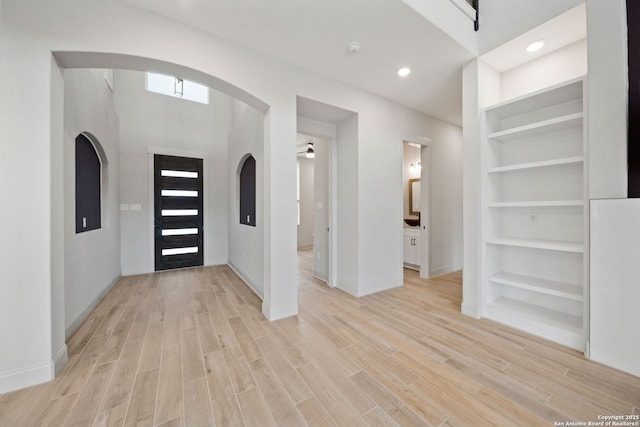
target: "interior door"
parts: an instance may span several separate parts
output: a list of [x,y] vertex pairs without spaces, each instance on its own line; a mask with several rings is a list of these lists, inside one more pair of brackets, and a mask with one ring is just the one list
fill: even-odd
[[154,200],[155,222],[155,271],[203,265],[203,163],[202,159],[160,155],[154,155]]

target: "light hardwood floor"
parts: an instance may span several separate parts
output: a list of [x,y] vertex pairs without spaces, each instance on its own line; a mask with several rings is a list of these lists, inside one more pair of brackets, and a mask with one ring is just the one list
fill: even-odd
[[461,274],[455,273],[430,280],[420,279],[415,271],[405,271],[405,287],[358,299],[324,285],[310,276],[311,252],[302,252],[299,257],[299,316],[270,323],[262,317],[259,299],[226,267],[210,267],[123,278],[68,342],[70,358],[68,365],[53,382],[0,396],[0,425],[14,427],[34,425],[105,426],[139,425],[158,426],[320,426],[324,425],[355,426],[500,426],[553,425],[553,421],[597,421],[599,415],[640,414],[640,379],[586,360],[577,352],[498,324],[463,317],[459,312],[461,297]]

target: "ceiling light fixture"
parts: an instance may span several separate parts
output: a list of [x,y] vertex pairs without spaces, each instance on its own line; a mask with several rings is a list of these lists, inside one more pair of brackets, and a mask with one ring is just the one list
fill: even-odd
[[411,69],[407,67],[402,67],[404,68],[400,68],[397,73],[399,77],[404,77],[408,76],[411,72]]
[[526,51],[530,53],[536,52],[544,46],[545,42],[544,40],[539,40],[534,42],[533,42],[527,46]]
[[307,148],[305,157],[311,159],[313,159],[315,156],[315,151],[313,147],[313,143],[311,142],[308,143],[308,148]]

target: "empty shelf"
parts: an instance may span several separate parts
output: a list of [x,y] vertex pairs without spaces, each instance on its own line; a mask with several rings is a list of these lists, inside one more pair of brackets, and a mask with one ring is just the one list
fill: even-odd
[[487,239],[486,243],[496,245],[510,246],[527,248],[559,251],[566,252],[583,253],[584,247],[582,243],[547,240],[538,240],[514,238],[506,238],[500,237],[500,238]]
[[584,207],[584,200],[557,200],[555,201],[532,201],[510,202],[493,202],[488,204],[488,207],[493,208],[505,208],[528,207],[571,207],[575,206]]
[[498,173],[532,169],[537,169],[561,166],[579,165],[584,162],[584,156],[573,157],[534,162],[491,168],[488,169],[488,173]]
[[555,131],[573,127],[582,124],[583,117],[583,113],[579,112],[563,116],[526,125],[493,133],[488,135],[489,139],[501,142],[507,142],[511,140],[537,135],[542,133]]
[[505,272],[501,272],[489,277],[489,281],[495,283],[518,288],[578,301],[583,301],[582,290],[581,286],[573,284],[548,280],[535,277],[521,275]]

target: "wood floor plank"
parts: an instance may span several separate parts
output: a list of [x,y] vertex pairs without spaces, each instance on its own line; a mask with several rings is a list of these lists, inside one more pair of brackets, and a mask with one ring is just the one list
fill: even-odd
[[68,352],[70,357],[81,353],[84,349],[95,332],[104,320],[104,316],[97,316],[94,311],[83,323],[71,336],[67,342]]
[[159,370],[153,370],[137,374],[127,411],[125,422],[125,426],[136,426],[153,425],[155,412],[158,383]]
[[361,365],[363,369],[377,381],[393,393],[392,394],[429,425],[438,425],[448,418],[448,415],[428,397],[419,396],[403,382],[383,368],[362,351],[354,347],[348,347],[343,350],[345,355],[351,357],[355,361]]
[[387,427],[401,427],[388,413],[378,406],[377,406],[362,416],[363,420],[370,426]]
[[157,424],[157,427],[184,427],[184,420],[182,416],[169,420],[164,422],[160,424]]
[[266,426],[277,427],[279,424],[274,420],[270,411],[260,392],[256,387],[242,392],[237,395],[244,418],[247,426]]
[[63,425],[69,414],[73,405],[78,397],[79,393],[78,394],[66,395],[56,399],[50,400],[47,406],[37,419],[33,425],[36,426],[59,426]]
[[322,374],[311,363],[298,369],[298,371],[319,400],[336,421],[337,425],[360,426],[365,425],[358,412],[348,402],[348,398],[340,393],[332,384],[324,380]]
[[277,374],[280,381],[294,403],[298,403],[312,397],[313,394],[307,385],[295,369],[281,351],[281,348],[274,342],[270,336],[266,336],[256,340],[270,366]]
[[193,328],[182,331],[182,353],[183,379],[184,383],[193,381],[196,379],[204,377],[203,355],[199,341],[197,328]]
[[220,345],[217,338],[215,331],[212,325],[210,317],[208,311],[196,316],[196,326],[198,330],[200,340],[202,347],[203,355],[220,349]]
[[129,318],[126,318],[119,321],[108,340],[97,362],[99,364],[115,361],[119,359],[129,332],[133,323],[133,319]]
[[216,425],[221,426],[244,426],[244,422],[240,410],[234,389],[229,376],[222,351],[221,350],[206,354],[204,358],[207,384]]
[[[255,382],[250,372],[246,359],[236,338],[230,327],[228,329],[222,328],[222,332],[220,332],[218,338],[221,345],[221,350],[233,385],[237,394],[255,387]],[[229,323],[225,320],[227,324]]]
[[150,320],[151,313],[150,310],[141,310],[143,309],[137,311],[130,331],[127,337],[127,341],[131,341],[139,339],[144,338],[149,320]]
[[174,347],[180,345],[180,320],[181,314],[179,310],[173,310],[166,312],[165,316],[163,334],[163,347]]
[[164,321],[151,320],[148,325],[147,330],[145,334],[139,363],[138,372],[144,372],[158,369],[160,365],[160,359],[164,330]]
[[54,397],[60,397],[64,395],[78,393],[86,382],[108,339],[109,338],[103,335],[93,336],[84,350],[74,364],[68,375],[64,379],[59,386]]
[[[364,392],[386,413],[401,426],[428,426],[428,424],[411,411],[388,390],[374,379],[365,371],[360,371],[352,376],[351,380]],[[377,419],[380,417],[373,417]]]
[[129,343],[125,348],[113,374],[102,405],[102,410],[106,410],[120,406],[127,403],[135,380],[138,363],[142,347],[142,340],[137,340]]
[[160,424],[180,416],[183,414],[183,395],[181,350],[180,346],[174,346],[172,347],[163,347],[162,352],[158,383],[157,401],[155,415],[155,424]]
[[241,317],[239,316],[228,319],[230,325],[242,350],[248,363],[262,357],[260,350],[251,334],[242,320]]
[[190,382],[186,383],[184,387],[185,411],[184,420],[187,427],[206,427],[214,424],[206,379],[203,377]]
[[326,427],[337,426],[334,420],[317,398],[318,397],[313,396],[301,402],[296,405],[299,411],[305,420],[306,424],[310,427]]
[[99,412],[97,417],[92,427],[119,427],[123,426],[125,419],[127,411],[127,403],[110,409],[106,409]]
[[100,405],[107,388],[111,376],[114,370],[116,363],[113,362],[108,364],[96,365],[79,395],[64,425],[71,426],[86,427],[84,426],[92,425],[98,413]]
[[265,318],[261,311],[261,301],[258,305],[254,306],[250,304],[246,304],[242,306],[238,307],[239,314],[254,339],[257,339],[269,335],[264,326]]
[[253,375],[272,415],[279,425],[286,426],[297,426],[305,424],[297,410],[290,399],[286,391],[279,381],[278,376],[271,368],[264,359],[257,359],[249,364]]

